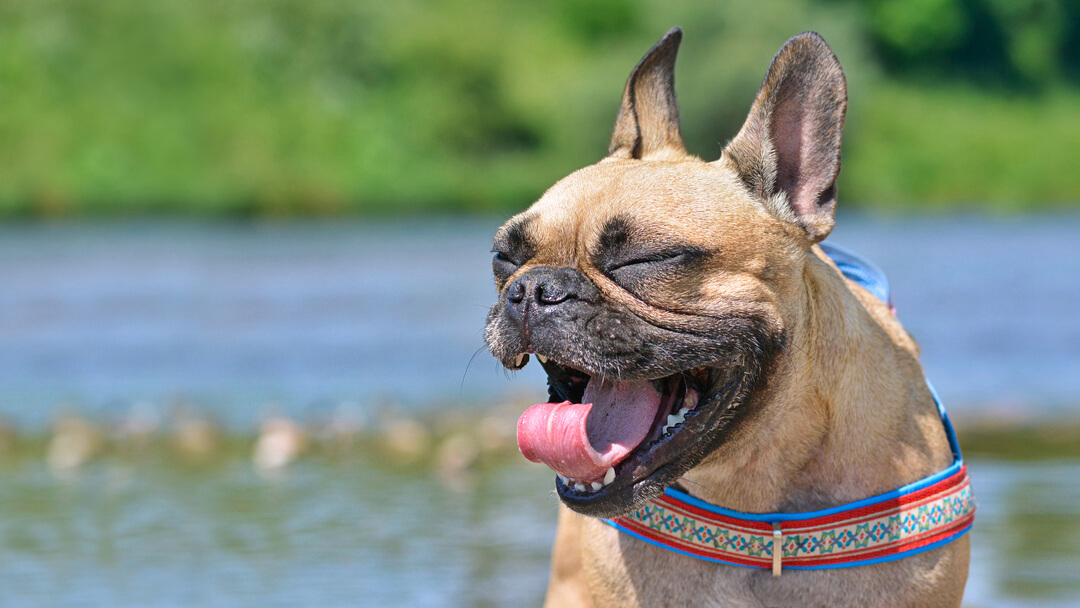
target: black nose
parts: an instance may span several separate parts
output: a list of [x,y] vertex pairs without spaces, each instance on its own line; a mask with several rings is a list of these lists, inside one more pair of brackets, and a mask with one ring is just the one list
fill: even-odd
[[579,299],[586,290],[587,279],[575,269],[540,266],[527,271],[515,280],[506,290],[507,303],[511,317],[519,321],[523,320],[526,315],[539,314],[562,303]]

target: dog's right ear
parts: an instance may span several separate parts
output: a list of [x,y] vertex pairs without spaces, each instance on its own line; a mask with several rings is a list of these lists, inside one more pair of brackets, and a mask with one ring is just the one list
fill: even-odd
[[823,39],[816,33],[808,32],[790,39],[774,58],[745,123],[737,136],[726,146],[718,163],[730,163],[751,192],[777,216],[801,227],[811,243],[824,239],[833,228],[836,199],[836,181],[840,166],[840,142],[847,102],[845,78],[838,61]]
[[674,66],[678,49],[682,36],[682,30],[676,27],[670,30],[642,59],[632,72],[625,88],[609,149],[609,157],[632,159],[672,159],[685,156],[686,152],[680,132],[678,110],[674,86]]

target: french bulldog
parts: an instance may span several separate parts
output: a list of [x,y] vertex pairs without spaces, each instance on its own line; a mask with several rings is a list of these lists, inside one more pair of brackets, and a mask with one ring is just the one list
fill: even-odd
[[673,72],[682,30],[675,28],[642,58],[625,86],[607,157],[560,180],[527,210],[511,218],[495,235],[493,269],[499,296],[488,316],[485,339],[491,353],[509,369],[519,369],[534,356],[547,373],[550,400],[527,409],[518,422],[518,445],[525,457],[553,468],[561,504],[546,606],[960,606],[968,569],[969,537],[899,561],[838,570],[790,571],[776,578],[767,571],[706,562],[665,550],[623,533],[598,519],[628,514],[673,486],[711,504],[746,513],[805,512],[842,505],[887,492],[946,468],[952,461],[950,446],[918,359],[918,347],[884,303],[842,275],[818,244],[833,230],[842,129],[847,105],[846,80],[837,59],[820,35],[806,32],[789,40],[775,56],[742,128],[711,163],[687,153],[681,138]]

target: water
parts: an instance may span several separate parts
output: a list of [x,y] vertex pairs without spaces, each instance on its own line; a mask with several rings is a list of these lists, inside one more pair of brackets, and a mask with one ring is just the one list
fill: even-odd
[[[452,484],[420,471],[380,467],[367,460],[329,462],[312,458],[271,479],[258,475],[241,459],[194,469],[159,460],[133,464],[113,458],[90,466],[74,477],[56,478],[39,461],[29,460],[4,468],[0,493],[0,606],[296,606],[449,607],[538,605],[543,596],[556,513],[551,474],[539,466],[516,463],[484,468]],[[1075,606],[1080,597],[1080,487],[1062,482],[1080,478],[1080,461],[1027,464],[977,460],[969,466],[977,487],[979,505],[966,605],[985,608]]]
[[[46,467],[42,443],[6,452],[0,435],[0,606],[78,605],[139,606],[510,606],[537,605],[543,593],[556,510],[549,472],[511,457],[450,476],[427,463],[396,467],[375,451],[332,457],[315,451],[277,475],[259,474],[252,465],[249,433],[270,408],[307,422],[343,407],[371,420],[392,405],[421,416],[504,402],[526,402],[543,394],[536,365],[508,376],[482,351],[482,323],[493,296],[488,248],[496,219],[360,224],[218,225],[145,223],[0,227],[0,413],[25,435],[43,432],[60,407],[80,411],[97,421],[116,421],[133,409],[165,418],[177,402],[208,413],[230,427],[229,448],[200,464],[187,463],[168,449],[133,455],[114,450],[73,471],[58,473]],[[1034,416],[1036,422],[1080,415],[1080,318],[1073,303],[1080,297],[1080,257],[1075,244],[1080,215],[1006,220],[975,218],[887,220],[842,216],[834,239],[867,255],[889,272],[901,318],[922,344],[925,367],[962,427],[971,418]],[[979,504],[966,605],[974,607],[1073,606],[1080,600],[1080,462],[1045,450],[1034,463],[977,457],[969,464]]]
[[72,605],[129,606],[518,606],[535,604],[544,587],[555,503],[541,491],[546,476],[512,467],[490,470],[470,481],[470,492],[450,489],[417,472],[388,471],[352,463],[307,462],[272,480],[260,477],[241,461],[215,463],[213,468],[190,470],[160,462],[138,465],[113,462],[92,466],[76,477],[57,480],[38,463],[28,462],[9,471],[7,481],[0,485],[0,604],[7,606]]

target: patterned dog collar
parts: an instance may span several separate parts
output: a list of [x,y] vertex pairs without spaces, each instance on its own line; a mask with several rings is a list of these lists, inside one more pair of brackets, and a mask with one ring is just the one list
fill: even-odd
[[713,505],[670,487],[662,496],[626,516],[604,521],[625,533],[662,548],[703,560],[736,566],[772,569],[774,576],[779,576],[782,568],[810,570],[844,568],[892,561],[939,547],[960,537],[969,530],[974,520],[975,506],[967,473],[952,426],[939,399],[931,386],[954,456],[954,463],[945,470],[889,493],[833,508],[813,512],[756,514],[737,512]]

